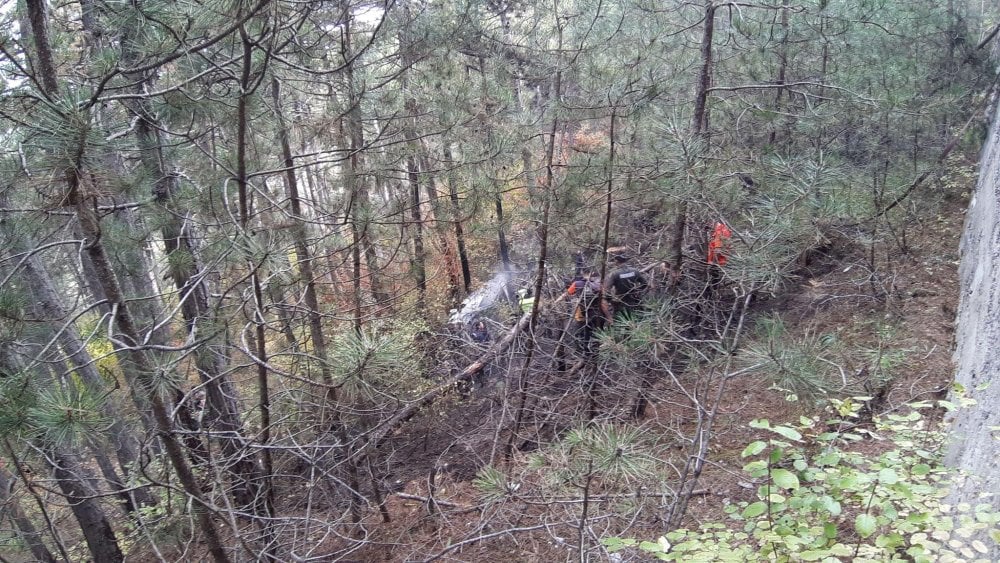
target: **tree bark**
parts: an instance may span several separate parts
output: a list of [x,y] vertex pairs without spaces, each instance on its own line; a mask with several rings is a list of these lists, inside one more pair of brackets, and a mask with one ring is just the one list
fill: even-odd
[[[694,108],[691,124],[691,136],[694,143],[699,143],[696,150],[703,151],[707,148],[699,145],[705,141],[707,126],[706,120],[707,110],[707,102],[712,76],[712,53],[715,11],[717,7],[712,0],[708,0],[705,6],[705,12],[703,32],[701,46],[701,66],[695,89]],[[683,252],[688,216],[688,201],[682,201],[674,223],[672,240],[671,244],[673,268],[674,272],[678,273],[682,272],[683,262]],[[677,275],[673,284],[674,289],[682,276]]]
[[[255,349],[260,419],[260,430],[258,439],[261,453],[261,466],[259,472],[255,472],[258,479],[253,488],[253,513],[259,517],[257,522],[263,534],[262,555],[268,561],[277,561],[272,527],[269,519],[274,515],[274,496],[272,484],[273,466],[270,446],[271,430],[271,413],[266,332],[265,305],[260,277],[261,264],[254,262],[253,257],[247,257],[254,303]],[[247,153],[249,126],[247,111],[248,101],[263,78],[252,77],[253,53],[253,43],[243,26],[239,29],[243,50],[242,65],[240,81],[240,95],[237,103],[236,182],[238,188],[240,236],[250,237],[249,225],[252,211],[248,176]]]
[[[169,457],[185,490],[196,501],[200,527],[213,557],[219,563],[228,563],[229,559],[210,513],[202,508],[205,503],[202,493],[173,431],[170,411],[160,394],[153,376],[156,371],[138,348],[141,338],[101,240],[101,227],[96,212],[96,195],[83,193],[80,176],[83,155],[77,152],[60,172],[66,184],[65,202],[75,208],[82,232],[87,238],[85,248],[93,263],[102,287],[115,312],[114,321],[127,345],[133,348],[128,355],[139,369],[140,380],[131,382],[152,396],[153,414]],[[42,79],[43,95],[50,98],[59,97],[58,84],[47,29],[47,18],[44,0],[26,0],[34,36],[34,44],[39,64],[37,70]],[[80,143],[81,150],[85,143]]]
[[462,271],[463,287],[466,294],[471,292],[471,269],[467,249],[457,185],[452,175],[454,164],[450,148],[446,139],[444,145],[444,156],[448,171],[446,175],[451,209],[451,220],[454,226],[457,249]]
[[11,494],[15,487],[15,479],[6,469],[0,466],[0,505],[4,508],[17,530],[17,534],[28,547],[35,559],[43,563],[56,563],[56,559],[45,544],[40,533],[35,528],[32,522],[23,510],[17,497]]
[[354,53],[352,47],[352,16],[349,9],[345,8],[344,27],[341,56],[345,64],[343,70],[347,96],[346,122],[349,141],[349,158],[345,173],[345,182],[351,196],[351,201],[349,214],[356,230],[356,238],[365,259],[369,287],[374,300],[381,310],[391,306],[389,294],[384,287],[376,247],[372,239],[372,227],[374,223],[371,216],[372,210],[370,195],[365,181],[360,175],[365,144],[361,108],[361,100],[357,92],[354,71]]
[[[420,160],[420,165],[424,179],[424,187],[430,207],[430,213],[428,219],[431,223],[445,263],[445,268],[448,279],[448,297],[450,306],[457,306],[460,301],[460,297],[463,292],[468,293],[468,284],[461,278],[459,266],[456,262],[455,250],[448,238],[446,217],[449,215],[442,206],[436,185],[435,172],[430,165],[426,146],[420,144],[422,154]],[[467,257],[464,266],[468,268]]]
[[[97,491],[88,483],[95,479],[83,469],[75,453],[63,446],[55,445],[46,440],[45,433],[41,432],[42,437],[33,440],[44,453],[45,462],[53,469],[55,479],[80,528],[91,554],[96,561],[120,562],[125,560],[109,521],[98,501]],[[13,354],[5,353],[0,356],[0,365],[5,371],[19,372],[29,368],[33,381],[31,388],[46,388],[59,385],[59,381],[53,378],[45,367],[36,364],[28,366]]]
[[[782,106],[782,99],[784,94],[788,64],[788,58],[789,50],[788,46],[789,40],[789,11],[788,0],[782,0],[780,12],[780,28],[781,38],[777,52],[779,65],[775,82],[778,86],[775,95],[775,110],[780,113]],[[769,140],[769,144],[774,145],[777,140],[777,128],[776,126],[771,129]]]
[[[138,98],[131,108],[138,118],[135,126],[136,140],[140,162],[153,180],[151,191],[155,204],[162,208],[164,220],[161,232],[169,265],[169,274],[178,292],[181,313],[187,333],[205,340],[194,352],[195,366],[205,390],[207,411],[202,420],[202,427],[210,429],[220,442],[226,464],[232,467],[235,504],[243,508],[251,507],[256,497],[256,484],[260,475],[248,450],[238,405],[239,395],[225,371],[224,356],[216,350],[219,344],[204,277],[186,218],[189,213],[175,207],[179,181],[164,150],[160,132],[161,126],[147,98]],[[122,44],[123,56],[128,62],[138,57],[132,50],[130,33],[126,30]],[[146,74],[136,86],[136,93],[141,93],[152,78]]]
[[326,339],[322,324],[316,281],[316,275],[313,268],[313,257],[307,241],[307,226],[304,221],[305,217],[298,186],[298,178],[290,144],[290,133],[283,112],[279,81],[272,76],[271,85],[271,93],[278,129],[278,137],[284,171],[284,183],[289,204],[289,209],[295,224],[292,229],[292,235],[300,281],[304,289],[304,299],[314,354],[321,361],[319,365],[322,383],[332,386],[332,378],[328,362]]
[[[75,324],[67,321],[69,315],[63,308],[53,282],[37,255],[26,256],[21,263],[18,275],[23,276],[27,290],[32,294],[32,307],[34,315],[47,325],[47,332],[52,335],[69,362],[70,366],[92,393],[99,395],[107,393],[107,385],[97,370],[94,362]],[[116,399],[111,394],[107,400],[113,403],[102,403],[101,412],[110,422],[108,433],[121,469],[127,477],[139,462],[138,442],[113,404]],[[139,488],[130,493],[122,492],[127,509],[132,510],[138,505],[151,506],[156,502],[146,488]],[[15,233],[11,232],[9,220],[0,224],[0,229],[15,252],[23,252],[27,250],[17,239]],[[122,480],[113,469],[104,473],[119,492],[123,489]],[[9,203],[6,193],[0,192],[0,207],[8,207]]]
[[95,561],[113,563],[125,560],[109,521],[97,501],[96,492],[88,485],[86,476],[82,475],[82,469],[75,455],[55,447],[49,454],[55,480],[80,526],[89,550]]
[[[404,118],[403,133],[407,154],[405,160],[406,174],[409,185],[409,199],[413,244],[413,263],[412,271],[417,289],[417,304],[418,314],[426,315],[426,258],[423,237],[423,224],[420,183],[420,176],[417,163],[417,155],[419,151],[416,131],[417,101],[410,93],[409,76],[416,62],[413,50],[416,48],[405,28],[399,34],[401,49],[401,63],[404,69],[400,76],[400,88],[408,95],[404,101],[404,110],[408,115]],[[403,10],[406,19],[410,20],[409,8],[404,5]]]

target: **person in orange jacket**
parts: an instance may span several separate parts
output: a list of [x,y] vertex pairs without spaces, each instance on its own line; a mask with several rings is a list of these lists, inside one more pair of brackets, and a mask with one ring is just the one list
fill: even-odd
[[707,259],[707,264],[716,264],[721,267],[726,265],[728,258],[724,250],[728,246],[728,242],[732,235],[731,231],[725,223],[721,222],[717,222],[714,227],[713,231],[708,244]]

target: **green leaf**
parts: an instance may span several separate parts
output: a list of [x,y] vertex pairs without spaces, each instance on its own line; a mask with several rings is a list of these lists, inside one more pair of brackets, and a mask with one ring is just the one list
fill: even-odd
[[796,475],[789,471],[784,469],[774,469],[772,472],[772,479],[777,486],[787,489],[798,489],[800,485],[799,481]]
[[884,468],[879,471],[879,479],[880,483],[887,485],[892,485],[898,482],[899,480],[898,476],[894,470],[890,468]]
[[766,429],[770,428],[769,420],[764,419],[755,419],[749,422],[749,426],[752,428],[762,429]]
[[836,452],[829,452],[818,456],[815,460],[816,465],[823,466],[834,466],[840,463],[841,457],[840,453]]
[[659,543],[647,541],[644,541],[639,544],[639,548],[645,551],[653,553],[659,553],[663,551]]
[[801,441],[802,436],[799,432],[792,428],[785,426],[777,426],[770,428],[770,430],[790,440],[797,441]]
[[931,467],[927,464],[920,463],[914,466],[911,471],[913,475],[921,476],[926,475],[931,472]]
[[905,544],[903,536],[897,533],[889,533],[891,534],[880,535],[876,538],[875,543],[876,546],[893,550],[896,548]]
[[628,547],[633,547],[638,543],[637,540],[629,538],[622,538],[612,537],[603,539],[602,542],[607,549],[611,552],[619,551]]
[[891,501],[886,501],[881,504],[882,514],[889,519],[894,522],[898,517],[898,513],[895,507]]
[[820,500],[822,506],[829,514],[833,516],[837,516],[841,514],[842,508],[840,502],[825,494]]
[[872,535],[875,531],[877,526],[877,522],[874,516],[867,514],[859,514],[855,520],[855,529],[862,538],[866,538]]
[[745,448],[741,454],[741,457],[747,457],[756,455],[762,452],[767,446],[766,442],[762,441],[756,441],[751,443]]
[[751,475],[755,479],[763,477],[767,472],[767,463],[761,459],[747,464],[743,468],[743,470]]
[[817,561],[822,559],[830,555],[829,550],[823,549],[817,550],[807,550],[800,552],[797,556],[798,559],[804,561]]
[[743,510],[742,515],[744,518],[749,519],[754,518],[762,514],[767,511],[767,504],[761,501],[752,503]]

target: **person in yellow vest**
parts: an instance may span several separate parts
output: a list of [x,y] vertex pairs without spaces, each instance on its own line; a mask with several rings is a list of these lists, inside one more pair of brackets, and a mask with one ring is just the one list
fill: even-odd
[[518,305],[523,313],[528,313],[532,311],[535,299],[532,295],[531,289],[526,288],[518,289]]

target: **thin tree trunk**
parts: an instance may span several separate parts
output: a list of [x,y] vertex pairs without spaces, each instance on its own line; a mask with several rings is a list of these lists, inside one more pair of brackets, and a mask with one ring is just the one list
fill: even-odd
[[[316,285],[316,276],[313,269],[313,257],[307,241],[306,226],[304,222],[304,213],[298,187],[298,178],[290,145],[290,133],[283,113],[279,82],[272,76],[271,94],[278,126],[278,134],[284,170],[284,183],[292,217],[296,222],[292,230],[292,235],[301,282],[304,287],[304,297],[314,355],[319,359],[320,378],[325,388],[325,398],[320,418],[322,426],[327,428],[326,413],[330,413],[329,425],[342,444],[349,444],[348,435],[342,419],[338,395],[328,360],[327,340],[323,327]],[[347,469],[348,480],[354,483],[358,482],[358,463],[346,451],[344,457],[349,460]],[[356,317],[358,331],[360,331],[360,317]],[[360,254],[357,261],[360,268]],[[361,295],[359,286],[357,295]]]
[[[400,76],[400,89],[408,95],[404,101],[404,109],[408,115],[404,120],[402,131],[407,151],[405,162],[410,198],[409,204],[412,223],[413,251],[413,273],[417,288],[417,308],[420,315],[426,315],[426,257],[423,238],[423,222],[420,189],[420,179],[417,161],[419,150],[416,131],[417,127],[417,100],[410,94],[409,75],[416,63],[414,50],[416,46],[409,36],[407,27],[400,30],[399,39],[401,47],[401,62],[404,70]],[[411,20],[408,6],[403,5],[404,19]]]
[[[254,303],[255,349],[260,417],[260,431],[258,437],[261,454],[261,468],[254,501],[254,514],[261,517],[257,522],[264,536],[262,554],[266,560],[277,561],[272,527],[269,519],[274,515],[274,500],[272,484],[273,465],[270,447],[271,427],[271,413],[266,332],[265,304],[259,271],[262,265],[253,262],[251,257],[248,263]],[[240,236],[251,236],[248,231],[253,205],[250,200],[247,161],[247,153],[249,121],[247,114],[249,98],[261,81],[251,76],[253,61],[253,45],[244,27],[239,29],[242,42],[243,53],[240,83],[241,87],[237,106],[236,183],[238,188]]]
[[[51,334],[69,361],[70,366],[92,393],[99,395],[107,393],[107,385],[99,373],[74,323],[66,322],[69,316],[63,308],[53,282],[37,256],[28,256],[21,264],[19,271],[32,295],[32,308],[36,317],[45,321]],[[100,407],[103,415],[110,421],[108,431],[121,469],[127,475],[134,470],[139,460],[137,439],[128,429],[123,419],[112,404],[105,402]],[[147,489],[142,488],[123,494],[129,511],[135,508],[132,498],[140,505],[151,506],[156,502]],[[9,220],[0,226],[9,244],[18,252],[26,250],[17,240],[15,233],[9,231]],[[110,474],[105,470],[105,475],[117,490],[122,491],[122,480],[113,469]],[[7,207],[9,203],[6,193],[0,191],[0,207]],[[108,401],[115,401],[110,395]]]
[[[107,516],[99,504],[97,491],[88,484],[95,479],[82,468],[76,454],[63,446],[58,446],[36,439],[39,449],[45,451],[44,458],[46,462],[53,470],[56,481],[80,528],[91,554],[96,561],[106,561],[111,563],[125,561],[118,542]],[[18,372],[29,368],[34,382],[33,387],[44,388],[61,384],[44,366],[38,364],[28,367],[17,357],[12,354],[3,354],[0,358],[1,366],[5,371]]]
[[53,519],[46,507],[45,503],[32,480],[29,473],[7,438],[5,436],[2,440],[9,458],[19,477],[25,488],[34,501],[59,552],[63,560],[67,562],[71,560],[61,537],[59,528],[55,524]]
[[353,323],[353,328],[356,335],[361,336],[363,324],[363,299],[361,283],[362,274],[361,267],[361,250],[362,240],[359,228],[355,221],[351,221],[351,225],[352,243],[351,247],[352,269],[352,281],[354,308]]
[[97,501],[96,492],[87,484],[87,480],[75,455],[56,448],[49,453],[55,479],[80,526],[89,550],[95,561],[113,563],[125,560],[120,548],[110,523]]
[[277,316],[281,331],[290,350],[296,353],[300,352],[300,345],[294,331],[294,305],[289,303],[286,294],[285,287],[275,283],[270,283],[267,287],[266,292],[269,299],[275,306],[274,308]]
[[278,135],[284,170],[284,181],[291,214],[295,224],[292,229],[292,234],[300,280],[304,288],[304,300],[307,310],[313,353],[320,361],[320,371],[322,383],[332,386],[332,378],[328,363],[326,339],[323,329],[312,256],[307,240],[307,234],[295,165],[290,146],[290,135],[283,113],[279,81],[275,78],[271,79],[271,92],[278,129]]
[[[534,287],[534,297],[528,329],[527,349],[524,362],[517,378],[518,401],[514,416],[514,424],[504,450],[504,459],[509,462],[513,452],[513,447],[523,421],[528,391],[528,374],[536,347],[536,333],[538,316],[546,274],[549,220],[551,204],[555,188],[555,140],[559,125],[558,117],[553,117],[546,152],[546,171],[543,200],[542,219],[538,228],[539,250]],[[554,77],[554,94],[551,102],[554,107],[561,103],[560,94],[561,90],[562,70],[560,66]],[[561,52],[563,36],[562,26],[558,25],[558,52]]]
[[420,144],[422,153],[420,163],[424,179],[424,187],[430,206],[430,213],[428,219],[433,226],[433,231],[444,260],[446,273],[448,280],[448,296],[450,305],[455,306],[459,304],[461,291],[469,292],[460,277],[459,265],[455,262],[455,252],[448,238],[447,229],[446,212],[442,207],[435,181],[435,175],[430,165],[426,146]]
[[[214,324],[206,287],[185,211],[174,208],[176,195],[179,189],[177,177],[164,153],[159,121],[147,99],[139,98],[133,108],[139,119],[136,124],[136,137],[140,162],[154,180],[151,190],[155,202],[163,211],[162,235],[166,254],[170,265],[169,272],[181,302],[180,308],[186,331],[206,340],[194,352],[195,366],[206,393],[206,415],[202,421],[202,426],[211,430],[220,441],[226,464],[232,467],[234,499],[240,508],[252,507],[257,495],[259,473],[256,464],[247,450],[245,431],[238,406],[239,396],[230,378],[225,375],[225,358],[215,348],[219,346],[218,335],[209,332]],[[126,58],[130,59],[136,56],[127,50]],[[140,93],[145,81],[135,86]]]
[[408,182],[410,186],[410,198],[409,205],[411,213],[414,251],[413,273],[415,278],[418,293],[417,298],[417,307],[419,314],[426,314],[426,293],[427,289],[426,278],[426,258],[423,240],[423,220],[421,212],[421,202],[418,169],[415,158],[411,154],[406,160]]
[[[503,195],[498,186],[495,186],[494,198],[495,214],[497,225],[498,253],[504,272],[511,272],[510,252],[504,221]],[[484,99],[488,99],[488,94],[486,90],[486,65],[484,57],[480,57],[480,68],[482,76],[481,85]],[[493,135],[492,127],[487,126],[487,142],[491,144]],[[547,189],[552,186],[546,186]]]
[[18,536],[28,547],[35,559],[44,563],[56,563],[56,559],[45,544],[40,533],[36,529],[22,508],[17,497],[10,494],[14,489],[14,477],[4,468],[0,466],[0,506],[3,506],[9,518],[16,528]]
[[[136,366],[138,380],[129,383],[138,387],[141,392],[150,395],[154,419],[168,455],[186,492],[193,497],[198,505],[199,524],[214,559],[220,563],[229,561],[210,512],[202,508],[205,502],[202,493],[173,430],[169,408],[160,393],[158,382],[153,377],[157,372],[138,347],[141,338],[100,240],[100,227],[92,197],[83,196],[75,170],[71,168],[66,171],[67,201],[74,206],[83,231],[87,238],[86,250],[96,269],[99,280],[115,312],[114,320],[120,332],[120,337],[130,349],[125,360],[131,362]],[[42,0],[28,0],[32,3]]]
[[[114,320],[127,346],[137,346],[142,341],[101,240],[101,230],[93,194],[84,194],[81,186],[82,154],[76,154],[71,163],[66,163],[62,171],[67,187],[65,201],[75,208],[82,232],[88,238],[85,248],[95,267],[100,283],[115,312]],[[210,512],[202,508],[205,502],[199,486],[173,431],[169,409],[160,395],[154,376],[156,371],[139,349],[134,349],[128,354],[139,370],[141,380],[130,382],[150,394],[154,417],[169,458],[185,490],[196,501],[199,524],[213,558],[220,563],[229,563],[229,558],[223,546],[215,523]],[[53,99],[59,96],[58,84],[47,31],[47,18],[44,0],[26,0],[33,31],[38,64],[37,70],[42,80],[43,95]]]
[[[779,61],[779,65],[777,75],[775,82],[778,86],[775,95],[775,110],[780,113],[782,106],[782,99],[784,94],[788,64],[789,20],[789,11],[788,0],[782,0],[782,6],[780,12],[780,27],[781,39],[778,46],[777,54]],[[777,127],[772,127],[769,138],[769,144],[774,145],[777,139]]]
[[[712,49],[714,29],[714,22],[716,6],[712,0],[708,0],[705,7],[705,13],[703,33],[701,47],[701,67],[695,89],[694,111],[691,124],[692,140],[697,143],[705,141],[707,102],[712,75]],[[683,251],[688,215],[688,201],[682,201],[674,223],[671,246],[674,272],[678,273],[682,272],[683,262]],[[698,145],[696,150],[703,151],[707,148]],[[679,281],[682,277],[678,275],[674,278]],[[676,280],[673,285],[676,289]]]
[[342,43],[342,57],[345,62],[343,71],[348,95],[346,117],[350,154],[345,172],[345,182],[351,195],[350,215],[357,231],[357,240],[365,259],[369,288],[376,303],[381,310],[390,306],[390,297],[383,284],[376,247],[372,240],[372,218],[368,215],[372,213],[370,197],[365,180],[360,177],[362,162],[362,153],[365,144],[360,101],[356,88],[354,73],[353,52],[351,45],[353,29],[351,14],[345,9],[345,26]]
[[444,146],[444,156],[448,170],[446,181],[448,185],[449,199],[451,206],[451,220],[454,226],[457,248],[462,271],[464,290],[467,295],[471,290],[471,269],[467,251],[459,197],[456,183],[452,175],[454,164],[451,151],[446,139]]
[[707,101],[712,79],[712,75],[714,22],[716,7],[713,2],[715,0],[709,0],[706,5],[703,33],[701,45],[701,67],[696,85],[695,94],[694,112],[692,117],[691,130],[693,136],[698,137],[704,133],[706,127],[705,118],[707,107]]

